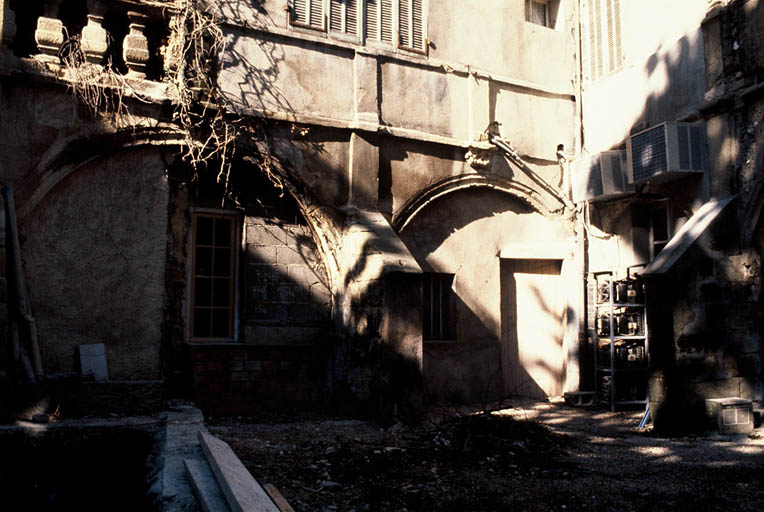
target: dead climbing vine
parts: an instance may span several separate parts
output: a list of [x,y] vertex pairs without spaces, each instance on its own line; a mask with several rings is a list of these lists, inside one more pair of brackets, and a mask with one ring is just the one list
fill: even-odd
[[[279,190],[283,190],[283,184],[275,172],[265,121],[255,117],[238,115],[228,104],[217,83],[218,60],[225,50],[225,36],[219,19],[205,8],[202,0],[175,0],[167,2],[166,15],[169,21],[169,34],[159,50],[163,60],[163,80],[169,87],[169,93],[174,105],[171,122],[178,128],[183,137],[182,158],[193,169],[194,179],[198,179],[200,172],[217,172],[216,179],[222,185],[227,198],[236,201],[233,192],[231,170],[237,145],[247,147],[247,154],[256,154],[257,158],[247,158],[259,168]],[[61,56],[73,95],[93,116],[106,115],[116,123],[128,125],[134,124],[124,97],[147,101],[108,61],[105,67],[87,63],[81,44],[81,35],[67,37]]]
[[78,104],[84,107],[91,116],[106,115],[116,122],[129,124],[132,120],[124,98],[126,88],[124,78],[114,71],[110,61],[104,67],[88,63],[81,47],[81,34],[66,37],[60,51],[60,55],[68,81],[68,86]]

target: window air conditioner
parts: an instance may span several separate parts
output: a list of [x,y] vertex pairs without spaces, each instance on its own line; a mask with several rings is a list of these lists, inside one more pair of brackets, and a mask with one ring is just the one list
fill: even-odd
[[573,189],[572,191],[574,203],[602,199],[606,199],[633,192],[634,187],[628,183],[628,177],[627,168],[628,164],[625,151],[606,151],[574,161]]
[[704,172],[704,149],[705,139],[702,125],[698,123],[679,123],[667,122],[631,136],[627,144],[627,153],[629,160],[629,183],[640,183],[648,181],[657,182]]

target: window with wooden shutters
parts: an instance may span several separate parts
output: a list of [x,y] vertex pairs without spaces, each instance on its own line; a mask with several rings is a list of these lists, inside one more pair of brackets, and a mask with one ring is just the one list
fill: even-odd
[[582,11],[586,15],[585,29],[586,33],[583,39],[587,46],[585,54],[584,70],[585,78],[589,80],[596,80],[616,71],[622,67],[624,59],[623,47],[622,14],[621,0],[587,0],[587,4]]
[[423,0],[398,0],[398,43],[401,48],[425,52],[424,23],[424,17]]
[[344,33],[354,36],[358,36],[358,0],[330,0],[330,14],[329,18],[330,22],[330,31]]
[[324,8],[323,4],[324,0],[291,0],[290,23],[294,25],[321,30],[325,30],[324,19]]

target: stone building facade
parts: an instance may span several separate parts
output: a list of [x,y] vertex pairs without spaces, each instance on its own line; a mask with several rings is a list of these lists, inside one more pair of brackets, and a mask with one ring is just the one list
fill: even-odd
[[[762,126],[754,124],[760,78],[755,26],[761,26],[759,1],[733,2],[707,13],[707,2],[687,0],[682,24],[666,15],[652,40],[639,40],[638,24],[667,7],[651,1],[642,12],[626,13],[626,2],[493,0],[467,4],[454,0],[291,0],[225,1],[198,6],[215,19],[224,46],[209,68],[225,117],[258,123],[267,134],[257,147],[242,145],[234,153],[231,173],[221,179],[213,163],[195,169],[181,157],[190,140],[171,113],[178,102],[167,71],[175,65],[170,46],[187,2],[45,1],[27,3],[2,1],[0,177],[15,193],[22,258],[45,373],[51,377],[78,371],[77,346],[104,342],[112,381],[166,380],[176,390],[192,389],[205,410],[243,413],[267,404],[313,404],[328,401],[390,417],[415,411],[424,401],[490,401],[514,394],[549,397],[593,387],[587,285],[589,272],[650,262],[650,247],[640,246],[639,213],[660,199],[672,202],[672,231],[709,199],[739,194],[735,207],[757,216],[761,154],[753,155]],[[673,334],[651,322],[652,347],[664,347],[669,361],[712,358],[708,342],[690,355],[684,346],[708,321],[686,330],[685,310],[707,316],[709,299],[745,316],[742,320],[721,313],[713,329],[726,331],[725,354],[747,354],[727,381],[741,378],[734,394],[760,397],[761,347],[748,333],[758,332],[758,222],[754,222],[721,248],[710,241],[705,256],[723,267],[712,275],[681,275],[690,292],[672,302]],[[704,120],[710,165],[703,177],[644,188],[613,201],[570,202],[571,160],[624,145],[630,133],[664,121]],[[113,76],[127,111],[93,115],[69,93],[86,72]],[[72,38],[78,39],[87,59],[72,66],[60,58]],[[652,381],[659,382],[667,370],[656,354]],[[278,176],[276,184],[261,173],[265,161]],[[661,390],[651,385],[651,398],[659,409]],[[606,22],[594,23],[594,11],[604,9]],[[616,50],[616,34],[629,43]],[[715,365],[729,369],[723,354]]]

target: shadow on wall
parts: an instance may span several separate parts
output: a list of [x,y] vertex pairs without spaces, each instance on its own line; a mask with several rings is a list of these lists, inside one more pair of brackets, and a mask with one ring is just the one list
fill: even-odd
[[[750,226],[747,219],[754,218],[761,203],[764,178],[764,133],[760,121],[764,108],[760,98],[746,94],[746,90],[761,81],[761,66],[749,58],[755,48],[741,46],[740,42],[756,40],[745,35],[762,28],[751,24],[749,15],[741,19],[744,2],[724,9],[719,19],[707,21],[702,38],[678,40],[676,49],[656,52],[644,65],[647,76],[665,80],[665,87],[647,97],[634,123],[635,130],[643,128],[645,120],[652,126],[663,121],[705,120],[711,157],[706,170],[711,197],[724,198],[737,195],[737,199],[715,223],[673,267],[669,275],[648,281],[648,309],[651,361],[650,398],[657,430],[672,432],[703,428],[704,399],[733,396],[762,399],[761,286],[761,228]],[[638,185],[636,199],[658,193],[680,204],[691,204],[687,189],[674,181],[659,186]],[[703,196],[701,183],[695,193],[695,199]],[[721,33],[711,30],[717,22],[721,23]],[[741,67],[739,63],[747,58],[748,68]]]

